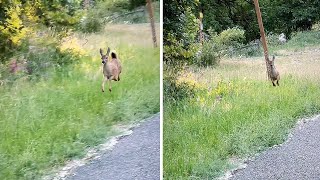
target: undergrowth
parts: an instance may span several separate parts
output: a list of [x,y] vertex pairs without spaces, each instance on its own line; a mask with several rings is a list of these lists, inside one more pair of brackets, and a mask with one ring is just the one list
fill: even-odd
[[320,101],[316,98],[320,96],[320,84],[304,79],[295,79],[291,77],[284,77],[287,82],[276,89],[265,82],[250,80],[251,81],[236,80],[229,82],[222,82],[214,88],[210,90],[207,89],[199,90],[193,98],[186,98],[176,103],[165,102],[164,117],[164,175],[165,179],[184,179],[188,178],[195,179],[212,179],[222,174],[226,167],[229,167],[228,159],[234,157],[247,157],[263,150],[269,147],[284,141],[288,132],[294,125],[299,118],[312,115],[320,112]]

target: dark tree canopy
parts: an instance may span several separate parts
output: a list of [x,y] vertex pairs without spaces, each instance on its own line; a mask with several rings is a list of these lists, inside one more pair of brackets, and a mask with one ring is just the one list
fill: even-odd
[[[185,9],[189,7],[197,18],[199,17],[199,12],[202,11],[204,16],[203,20],[204,30],[212,29],[214,31],[218,33],[228,28],[231,28],[237,26],[244,29],[246,32],[245,36],[247,42],[251,41],[259,37],[259,31],[256,18],[253,2],[252,0],[194,0],[190,1],[182,0],[177,1],[169,0],[164,0],[164,38],[170,32],[174,32],[178,38],[182,38],[180,34],[183,34],[181,27],[185,26],[182,18],[185,11]],[[306,30],[311,30],[311,25],[320,20],[320,1],[316,0],[308,0],[304,1],[298,0],[261,0],[259,1],[261,8],[263,20],[266,32],[281,33],[285,33],[288,37],[293,31]]]

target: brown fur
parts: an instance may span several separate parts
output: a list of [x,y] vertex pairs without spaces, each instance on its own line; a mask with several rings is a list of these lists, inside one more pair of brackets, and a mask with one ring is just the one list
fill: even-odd
[[274,65],[275,56],[274,55],[272,61],[269,61],[270,68],[270,72],[269,77],[270,75],[270,79],[272,82],[273,86],[277,86],[275,85],[275,81],[278,86],[279,86],[280,75],[278,71],[276,69]]
[[103,65],[103,76],[104,76],[102,84],[102,92],[104,92],[104,88],[106,80],[107,81],[109,81],[109,89],[110,93],[112,91],[111,82],[112,80],[116,81],[120,81],[120,74],[122,69],[121,64],[115,53],[111,53],[111,58],[113,59],[109,60],[109,58],[110,48],[108,48],[107,54],[103,55],[102,49],[100,49],[100,53]]

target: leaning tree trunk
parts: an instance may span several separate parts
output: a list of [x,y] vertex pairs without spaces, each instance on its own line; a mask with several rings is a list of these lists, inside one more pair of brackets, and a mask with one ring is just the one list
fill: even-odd
[[271,68],[269,64],[269,60],[267,44],[265,35],[264,28],[262,20],[261,13],[258,0],[254,0],[254,3],[257,17],[260,31],[261,39],[264,51],[265,63],[266,61],[267,75],[270,80],[271,71]]
[[154,15],[153,11],[152,2],[151,0],[146,0],[147,4],[147,8],[148,10],[149,16],[151,27],[152,33],[152,37],[154,45],[154,47],[157,47],[157,45],[156,33],[155,28]]

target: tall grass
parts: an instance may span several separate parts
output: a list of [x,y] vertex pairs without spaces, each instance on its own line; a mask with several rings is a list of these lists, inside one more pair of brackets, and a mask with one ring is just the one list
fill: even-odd
[[[186,96],[175,100],[169,99],[170,94],[165,94],[164,115],[164,144],[164,179],[214,179],[220,176],[232,166],[229,159],[249,157],[274,145],[284,142],[290,130],[300,117],[311,116],[320,112],[320,75],[318,69],[320,68],[319,51],[304,51],[304,46],[296,45],[300,48],[300,52],[289,51],[287,56],[277,58],[275,64],[281,75],[280,86],[275,88],[270,82],[266,81],[265,64],[262,57],[260,62],[253,58],[234,60],[222,59],[220,67],[212,68],[191,68],[183,70],[178,76],[176,84],[182,87],[179,94]],[[310,45],[308,32],[302,41],[319,50],[319,46]],[[302,44],[293,39],[285,49],[291,49],[289,45]],[[192,96],[188,95],[192,92]]]
[[51,69],[50,78],[41,79],[37,82],[32,82],[21,79],[17,81],[11,86],[0,87],[0,179],[38,179],[53,167],[63,165],[66,160],[84,155],[86,148],[96,145],[104,141],[106,137],[113,134],[112,125],[122,123],[130,123],[149,116],[159,111],[160,82],[159,77],[159,49],[139,46],[132,47],[125,44],[111,47],[117,49],[123,64],[123,71],[119,82],[113,82],[113,92],[101,93],[101,86],[102,78],[101,61],[97,50],[95,57],[83,56],[77,65],[66,68]]
[[316,98],[320,96],[320,83],[316,83],[300,79],[299,80],[288,77],[284,77],[288,82],[278,88],[274,88],[265,82],[249,80],[251,81],[236,80],[232,81],[233,87],[223,96],[221,101],[217,100],[214,96],[208,96],[206,92],[199,93],[197,98],[182,101],[177,104],[173,105],[166,103],[164,112],[164,174],[166,179],[185,179],[189,177],[203,179],[207,178],[211,179],[218,176],[228,167],[227,160],[233,156],[240,157],[251,155],[273,145],[283,142],[289,129],[293,127],[297,119],[305,115],[311,115],[320,112],[320,101]]

